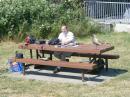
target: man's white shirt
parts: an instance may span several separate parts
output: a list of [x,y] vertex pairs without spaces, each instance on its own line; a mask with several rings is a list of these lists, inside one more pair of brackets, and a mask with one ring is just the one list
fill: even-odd
[[67,33],[63,32],[60,33],[58,38],[62,43],[66,41],[70,41],[68,42],[73,43],[75,42],[75,38],[73,33],[69,31]]

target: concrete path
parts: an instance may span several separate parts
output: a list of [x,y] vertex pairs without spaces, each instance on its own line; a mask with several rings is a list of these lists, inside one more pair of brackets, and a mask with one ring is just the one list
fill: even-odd
[[83,82],[82,83],[81,77],[81,73],[79,72],[65,72],[63,71],[56,74],[55,73],[54,75],[52,70],[44,70],[34,69],[30,69],[26,71],[26,75],[24,77],[22,74],[16,73],[10,73],[9,76],[14,77],[18,77],[26,79],[40,80],[43,81],[56,82],[65,83],[80,84],[92,85],[93,86],[101,84],[107,81],[109,81],[113,78],[119,74],[119,71],[118,70],[110,69],[106,72],[105,70],[101,71],[101,73],[96,75],[90,74],[85,74],[85,80],[87,81]]

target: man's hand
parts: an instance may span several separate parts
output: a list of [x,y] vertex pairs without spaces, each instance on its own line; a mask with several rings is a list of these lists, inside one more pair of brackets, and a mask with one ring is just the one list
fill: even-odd
[[67,41],[62,41],[62,43],[60,44],[65,45],[69,43],[69,41],[65,40]]
[[62,42],[61,45],[66,45],[67,43],[66,42]]

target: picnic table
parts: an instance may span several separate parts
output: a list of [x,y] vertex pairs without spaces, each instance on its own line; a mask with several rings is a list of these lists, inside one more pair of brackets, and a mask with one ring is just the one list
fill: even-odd
[[[72,68],[77,68],[82,70],[82,80],[84,80],[84,75],[87,69],[88,70],[92,70],[96,68],[97,66],[98,65],[92,62],[94,61],[98,58],[102,58],[105,60],[105,64],[104,64],[107,71],[108,69],[108,59],[115,59],[119,58],[119,55],[105,54],[103,53],[114,49],[114,46],[113,46],[109,44],[96,45],[90,44],[84,44],[73,46],[59,46],[44,44],[30,44],[26,45],[24,44],[20,44],[19,47],[19,49],[25,49],[30,50],[30,58],[15,59],[16,62],[28,63],[38,65],[43,65],[56,66]],[[72,53],[72,56],[83,57],[87,57],[89,58],[89,62],[71,62],[61,61],[57,61],[53,60],[52,56],[54,53],[55,52],[59,52]],[[49,54],[50,56],[49,60],[40,60],[39,58],[45,57],[44,56],[44,54]],[[36,52],[36,58],[34,58],[33,54],[33,50],[37,51]],[[24,69],[23,74],[25,74],[25,66],[26,66],[24,63]]]

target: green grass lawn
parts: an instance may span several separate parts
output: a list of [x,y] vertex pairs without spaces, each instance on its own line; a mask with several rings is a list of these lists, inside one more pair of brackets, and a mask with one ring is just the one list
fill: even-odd
[[[1,42],[0,45],[0,97],[128,97],[130,94],[130,34],[126,33],[112,33],[108,34],[104,34],[98,35],[96,36],[103,41],[108,42],[115,46],[115,49],[109,53],[119,54],[120,55],[120,59],[114,60],[109,61],[109,67],[115,69],[116,69],[118,74],[115,77],[115,78],[103,84],[95,86],[83,85],[68,84],[64,83],[60,83],[41,81],[31,80],[27,80],[20,78],[14,78],[8,77],[6,76],[8,72],[7,71],[8,66],[6,64],[8,58],[14,56],[15,51],[17,50],[18,44],[17,44],[13,42]],[[83,38],[81,39],[77,40],[84,43],[91,43],[91,38]],[[19,50],[21,52],[26,53],[28,52],[24,52],[21,50]]]

